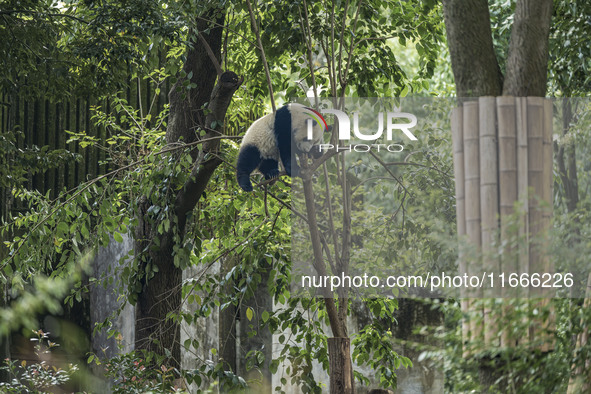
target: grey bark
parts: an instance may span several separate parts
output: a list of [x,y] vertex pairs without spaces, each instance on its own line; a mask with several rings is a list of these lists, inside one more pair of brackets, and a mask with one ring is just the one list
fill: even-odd
[[[195,132],[197,127],[205,125],[204,105],[208,102],[217,78],[217,70],[209,55],[208,50],[203,41],[198,39],[195,35],[201,33],[204,39],[219,63],[221,52],[222,34],[223,30],[220,26],[224,24],[224,14],[218,10],[214,10],[196,19],[196,25],[189,36],[193,35],[192,45],[187,51],[186,60],[182,70],[188,75],[192,75],[190,81],[198,86],[188,91],[187,97],[183,98],[183,94],[187,93],[182,84],[186,78],[179,78],[169,93],[170,110],[166,138],[167,143],[171,144],[181,141],[188,143],[196,141],[197,137]],[[209,35],[203,32],[210,27],[212,19],[215,25],[209,30]]]
[[456,93],[458,98],[485,96],[497,96],[501,94],[502,86],[502,76],[493,47],[488,4],[486,0],[444,0],[443,4],[448,45],[451,58],[452,66],[456,87]]
[[503,95],[507,95],[519,97],[534,96],[544,97],[547,87],[547,82],[549,33],[553,0],[519,0],[516,5],[506,68],[506,76],[503,88]]

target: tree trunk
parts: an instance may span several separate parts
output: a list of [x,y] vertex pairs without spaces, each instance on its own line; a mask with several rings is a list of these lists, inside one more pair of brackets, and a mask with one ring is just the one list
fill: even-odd
[[548,41],[553,0],[519,0],[516,5],[506,69],[506,76],[503,88],[503,95],[507,95],[519,97],[534,96],[545,96],[547,85]]
[[[268,269],[261,273],[260,283],[258,283],[257,287],[252,289],[253,293],[251,298],[243,300],[240,309],[240,358],[242,361],[239,370],[239,374],[251,383],[252,392],[259,394],[273,394],[272,375],[270,368],[270,364],[273,357],[273,339],[272,334],[268,326],[263,323],[262,317],[263,311],[272,312],[273,308],[273,300],[267,285],[271,268],[270,264]],[[254,363],[255,368],[248,370],[246,365],[247,355],[251,351],[260,351],[264,356],[264,361],[259,364],[258,361]],[[253,320],[248,320],[246,312],[249,307],[254,311]]]
[[[528,96],[544,96],[546,89],[549,29],[552,10],[552,0],[517,0],[507,60],[506,75],[504,82],[493,47],[488,6],[487,0],[443,0],[446,30],[457,94],[459,98],[471,96],[489,96],[510,95],[519,97]],[[480,369],[480,379],[485,393],[496,380],[502,366],[494,360],[483,360]]]
[[[223,33],[224,14],[219,10],[213,10],[197,18],[195,28],[190,31],[191,46],[187,48],[186,60],[182,70],[188,75],[191,74],[191,82],[197,84],[196,88],[187,91],[183,86],[184,78],[179,78],[169,93],[170,110],[166,135],[167,143],[172,144],[183,140],[186,144],[197,140],[196,128],[205,126],[204,106],[209,100],[218,75],[216,67],[209,54],[209,49],[219,63]],[[199,33],[209,47],[208,49],[202,41],[194,36]],[[209,34],[204,33],[209,28]],[[214,24],[210,26],[212,19]],[[182,97],[186,93],[186,97]]]
[[[355,390],[350,349],[350,339],[347,332],[346,319],[346,311],[348,305],[346,296],[340,297],[338,309],[333,295],[325,288],[321,288],[322,293],[331,329],[334,337],[328,339],[329,351],[330,394],[353,394]],[[316,213],[314,192],[310,173],[305,170],[302,176],[308,223],[314,258],[314,267],[319,276],[327,277],[327,273],[321,245]]]
[[487,0],[444,0],[443,4],[448,45],[451,58],[452,66],[456,87],[457,98],[485,96],[497,96],[501,94],[502,84],[502,76],[493,47],[488,6]]
[[[180,325],[174,321],[166,318],[168,314],[179,310],[181,303],[182,270],[174,265],[172,254],[172,246],[169,241],[165,247],[147,253],[141,267],[146,267],[147,263],[151,263],[158,267],[158,271],[155,276],[144,284],[141,292],[138,296],[135,312],[135,349],[145,349],[161,355],[166,355],[169,359],[169,365],[180,368]],[[141,204],[141,210],[138,214],[139,224],[136,230],[135,250],[140,251],[149,246],[154,237],[164,237],[154,234],[151,224],[145,217],[149,204],[144,200]]]
[[[139,275],[142,287],[137,299],[136,314],[135,349],[146,349],[167,356],[169,366],[180,367],[180,325],[174,319],[168,318],[169,314],[181,311],[182,269],[174,263],[174,245],[182,240],[185,232],[186,217],[196,205],[213,173],[221,161],[214,153],[218,151],[219,143],[217,139],[206,143],[199,149],[194,150],[195,165],[189,179],[171,203],[174,207],[174,222],[178,226],[163,234],[157,232],[158,225],[146,215],[151,203],[145,196],[139,201],[138,224],[135,230],[135,253],[141,264]],[[233,94],[243,81],[231,72],[223,72],[214,88],[219,62],[224,14],[216,9],[197,18],[196,28],[189,34],[195,36],[201,34],[202,40],[193,38],[187,54],[187,59],[183,69],[197,87],[187,91],[182,84],[184,79],[180,78],[170,92],[170,113],[166,136],[168,143],[196,141],[198,137],[196,130],[201,129],[207,130],[204,140],[221,135],[211,124],[221,125]],[[153,278],[148,279],[145,270],[149,266],[158,267]],[[202,111],[208,101],[207,115]],[[209,24],[211,20],[215,21],[214,25]],[[209,27],[209,34],[204,33]]]
[[335,338],[328,338],[329,363],[330,379],[330,394],[354,394],[354,388],[353,383],[354,379],[350,354],[350,338],[337,337]]

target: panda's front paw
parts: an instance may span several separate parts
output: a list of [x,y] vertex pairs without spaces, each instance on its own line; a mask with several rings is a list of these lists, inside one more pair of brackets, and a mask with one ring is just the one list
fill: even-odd
[[249,192],[253,191],[253,189],[252,185],[248,176],[240,176],[239,178],[238,176],[238,181],[239,185],[244,191]]
[[279,170],[277,169],[273,169],[271,170],[270,170],[264,174],[264,177],[266,180],[278,178],[279,174]]
[[317,159],[323,156],[322,150],[320,145],[314,145],[308,154],[314,158],[315,159]]

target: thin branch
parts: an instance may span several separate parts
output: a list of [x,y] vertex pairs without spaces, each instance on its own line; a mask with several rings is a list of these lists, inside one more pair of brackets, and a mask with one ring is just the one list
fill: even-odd
[[[85,191],[95,184],[103,179],[113,176],[123,171],[141,164],[147,160],[152,155],[147,155],[139,160],[100,176],[86,182],[83,187],[78,190],[62,203],[56,207],[46,216],[37,223],[35,225],[20,242],[19,245],[11,255],[0,267],[0,271],[15,258],[22,247],[35,231],[37,229],[43,224],[48,221],[51,217]],[[201,144],[215,139],[234,138],[237,137],[223,136],[218,137],[214,137],[171,148],[165,149],[159,152],[153,153],[153,155],[159,155],[185,148],[188,146]],[[64,194],[72,192],[75,189],[72,189]]]
[[357,47],[357,46],[363,42],[367,41],[386,40],[393,38],[396,38],[396,36],[383,36],[381,37],[368,37],[361,39],[356,42],[355,43],[352,49],[354,51]]
[[335,42],[335,2],[336,1],[332,0],[332,6],[330,16],[330,36],[331,40],[330,44],[331,48],[331,52],[330,56],[332,60],[333,58],[332,64],[332,68],[331,72],[333,76],[333,80],[337,80],[335,63],[334,59],[335,55],[335,46],[334,48]]
[[[353,53],[354,41],[352,37],[347,61],[344,68],[345,70],[343,78],[339,81],[341,85],[341,92],[344,96],[347,83],[348,73],[351,65]],[[354,19],[353,20],[353,32],[355,32],[358,21],[360,9],[363,2],[361,0],[358,4]]]
[[331,58],[328,52],[328,50],[324,42],[325,41],[320,40],[320,44],[324,53],[326,57],[328,73],[329,83],[331,91],[331,95],[336,98],[337,92],[337,88],[336,84],[335,77],[332,73],[332,69],[334,68],[332,64]]
[[[320,276],[327,276],[326,268],[323,261],[319,230],[318,229],[315,206],[315,200],[312,182],[310,177],[303,178],[304,194],[306,204],[308,223],[310,234],[314,258],[314,267]],[[347,337],[346,327],[341,324],[337,308],[334,299],[326,287],[322,287],[321,291],[325,304],[332,332],[334,337]]]
[[3,14],[2,18],[5,22],[8,29],[13,37],[15,41],[19,42],[35,56],[36,56],[38,60],[43,59],[43,57],[32,49],[27,43],[19,39],[14,32],[11,24],[6,18]]
[[312,173],[321,165],[329,159],[345,151],[345,148],[344,150],[338,151],[334,150],[327,152],[324,154],[319,158],[313,161],[313,162],[310,166],[306,168],[306,171]]
[[386,166],[395,165],[404,165],[415,166],[425,168],[436,171],[447,177],[451,177],[453,176],[444,171],[432,166],[429,166],[414,162],[386,162],[382,163]]
[[328,261],[331,268],[332,272],[337,272],[337,268],[334,261],[333,261],[328,242],[322,232],[321,233],[321,241]]
[[329,186],[329,178],[327,169],[326,162],[323,163],[323,168],[325,180],[325,197],[327,201],[328,207],[328,215],[329,215],[328,219],[329,227],[334,245],[335,257],[338,265],[340,260],[338,246],[338,241],[334,225],[333,212],[330,189]]
[[262,43],[261,37],[253,10],[250,0],[246,0],[250,16],[252,28],[255,35],[257,39],[257,41],[261,55],[261,59],[264,67],[267,80],[272,108],[274,113],[276,110],[273,88],[268,64],[265,52]]
[[[381,179],[382,180],[392,180],[392,177],[382,176],[377,176],[373,177],[367,178],[363,180],[357,185],[352,189],[352,193],[350,194],[354,194],[357,190],[358,189],[366,183],[373,180],[377,180]],[[397,178],[396,180],[395,178],[394,180],[398,182]]]
[[220,65],[218,60],[212,50],[209,44],[202,35],[201,32],[197,31],[196,34],[201,43],[205,49],[217,72],[218,78],[220,77],[223,72]]
[[259,49],[260,49],[257,44],[249,39],[248,37],[241,33],[230,27],[230,24],[221,24],[214,20],[212,20],[208,19],[201,16],[197,19],[205,20],[203,21],[208,21],[213,26],[221,27],[222,29],[226,29],[230,31],[238,36],[243,40],[247,42],[253,47]]
[[408,191],[401,181],[388,167],[386,163],[382,160],[372,151],[370,151],[370,153],[382,166],[391,176],[391,177],[395,179],[404,190],[408,192]]
[[312,56],[312,35],[307,9],[307,5],[305,0],[303,1],[304,8],[304,17],[302,18],[301,8],[299,9],[300,13],[300,20],[302,24],[302,30],[304,37],[308,54],[308,65],[312,82],[315,103],[313,104],[316,108],[319,104],[317,87],[314,70],[314,66]]
[[41,17],[45,16],[50,17],[62,17],[67,18],[78,21],[85,24],[90,24],[90,22],[75,16],[67,14],[47,13],[43,13],[38,11],[28,10],[0,10],[0,15],[24,14],[32,15],[37,17]]
[[341,30],[339,40],[339,47],[338,64],[339,76],[339,80],[343,80],[342,69],[343,71],[342,62],[342,57],[344,45],[344,33],[346,25],[345,21],[347,20],[347,14],[349,6],[349,0],[347,0],[342,14],[343,16],[343,20],[341,24]]

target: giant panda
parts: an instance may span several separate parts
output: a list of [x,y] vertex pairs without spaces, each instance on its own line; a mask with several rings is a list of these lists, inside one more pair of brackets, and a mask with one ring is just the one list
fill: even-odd
[[[321,115],[309,108],[299,104],[287,104],[275,112],[264,116],[255,121],[249,128],[243,138],[240,147],[236,168],[237,181],[242,189],[248,192],[254,190],[250,181],[250,175],[257,167],[267,180],[278,177],[279,173],[278,163],[280,159],[288,176],[298,176],[299,168],[295,160],[292,160],[292,153],[309,153],[313,146],[321,142],[323,133],[328,127]],[[308,140],[308,121],[312,121],[312,140]],[[291,152],[293,145],[295,152]]]

